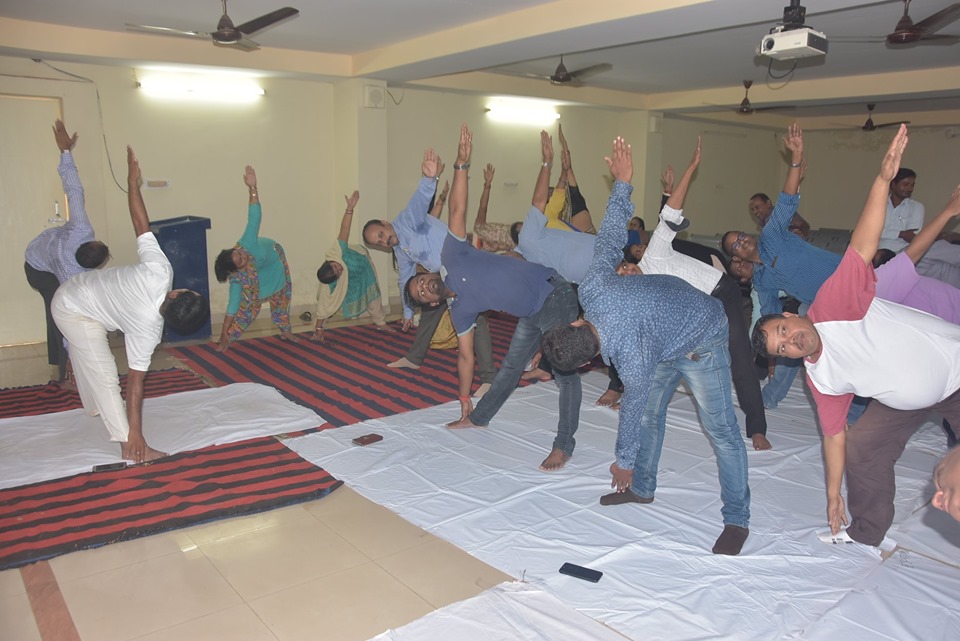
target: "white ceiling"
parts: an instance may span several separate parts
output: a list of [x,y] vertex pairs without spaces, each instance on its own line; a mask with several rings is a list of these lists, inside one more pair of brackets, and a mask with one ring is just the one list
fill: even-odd
[[[797,116],[865,114],[865,102],[878,102],[878,121],[926,110],[960,110],[960,45],[923,45],[894,50],[879,42],[841,43],[840,38],[882,36],[892,31],[904,8],[901,1],[805,0],[807,25],[825,33],[830,43],[828,56],[799,62],[795,71],[782,80],[767,79],[768,61],[755,55],[756,45],[781,17],[788,0],[316,0],[229,0],[227,10],[237,25],[288,3],[300,8],[300,15],[252,36],[263,48],[250,53],[179,38],[125,33],[124,22],[212,32],[222,12],[219,0],[7,0],[0,2],[0,33],[22,31],[23,22],[71,26],[76,48],[64,43],[62,34],[4,47],[12,39],[0,36],[0,54],[124,64],[152,61],[242,67],[330,79],[355,76],[385,80],[392,85],[428,84],[489,93],[521,93],[624,108],[640,106],[671,112],[729,111],[743,96],[742,79],[755,80],[750,96],[755,105],[793,104]],[[569,69],[611,62],[613,70],[589,78],[587,88],[558,88],[536,79],[519,80],[506,72],[550,75],[562,53]],[[914,0],[909,11],[916,22],[952,4],[955,0]],[[90,46],[89,30],[104,31],[102,40],[116,39],[117,47]],[[775,63],[772,73],[785,75],[793,63]],[[940,32],[960,35],[960,20]],[[30,24],[43,34],[48,25]],[[863,82],[862,77],[875,75],[875,82]],[[299,59],[288,50],[306,52]]]

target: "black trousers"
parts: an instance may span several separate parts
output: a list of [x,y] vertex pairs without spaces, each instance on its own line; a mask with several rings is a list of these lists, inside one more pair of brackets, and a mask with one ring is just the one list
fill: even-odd
[[48,363],[59,366],[59,380],[64,380],[67,362],[67,352],[63,344],[63,337],[52,316],[51,309],[52,300],[60,284],[56,276],[52,273],[37,270],[25,262],[24,269],[27,280],[31,287],[40,293],[43,299],[46,317],[47,337]]

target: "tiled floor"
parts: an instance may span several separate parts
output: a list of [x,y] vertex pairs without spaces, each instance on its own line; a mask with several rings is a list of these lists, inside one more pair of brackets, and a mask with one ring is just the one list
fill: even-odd
[[[351,491],[347,484],[322,500],[243,518],[221,521],[59,557],[25,568],[0,572],[0,641],[116,641],[132,639],[147,641],[237,641],[362,640],[414,620],[435,609],[472,596],[511,578]],[[46,361],[45,344],[0,347],[0,388],[45,383],[54,373]],[[175,366],[175,362],[158,350],[151,368],[164,369]],[[251,333],[250,337],[272,331],[266,329]]]

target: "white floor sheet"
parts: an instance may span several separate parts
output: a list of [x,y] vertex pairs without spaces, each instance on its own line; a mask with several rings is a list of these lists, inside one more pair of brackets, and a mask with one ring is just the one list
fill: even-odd
[[[877,550],[862,545],[828,546],[817,541],[815,532],[825,530],[823,474],[819,434],[807,394],[799,380],[779,408],[768,412],[768,436],[776,449],[758,453],[747,444],[752,495],[751,533],[740,557],[714,556],[709,550],[722,529],[716,463],[691,399],[680,389],[671,403],[654,504],[600,507],[597,497],[608,492],[618,413],[593,405],[607,385],[603,373],[584,376],[584,399],[575,455],[562,471],[547,474],[536,469],[549,450],[555,433],[558,391],[551,382],[517,390],[486,429],[448,430],[443,425],[459,416],[456,402],[290,440],[290,447],[344,481],[359,492],[497,568],[553,594],[562,601],[633,639],[799,639],[823,617],[842,617],[847,599],[878,598],[878,604],[911,598],[911,581],[904,578],[895,558],[883,563]],[[929,511],[930,472],[946,447],[940,427],[930,422],[912,439],[898,466],[897,523]],[[887,629],[899,630],[894,639],[956,640],[957,634],[932,634],[911,608],[878,609],[857,624],[883,638]],[[605,572],[597,585],[557,573],[562,562],[578,563]],[[372,432],[382,434],[383,441],[364,447],[351,445],[353,437]],[[945,565],[937,569],[954,586],[960,579],[960,568]],[[892,579],[876,581],[880,569]],[[954,564],[960,557],[960,549],[952,548]],[[917,539],[931,538],[930,532],[921,531]]]
[[[143,414],[144,436],[152,447],[171,454],[217,444],[317,427],[326,422],[313,411],[289,401],[273,388],[255,383],[240,383],[217,388],[186,392],[145,400]],[[0,487],[12,487],[91,471],[93,465],[121,461],[119,442],[111,442],[101,418],[85,416],[82,408],[65,412],[0,420]]]

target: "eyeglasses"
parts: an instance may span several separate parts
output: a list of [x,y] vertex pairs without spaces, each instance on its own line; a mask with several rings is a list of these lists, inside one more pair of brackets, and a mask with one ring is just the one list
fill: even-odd
[[736,240],[731,244],[731,251],[736,253],[740,249],[744,240],[748,238],[747,234],[741,231],[737,236]]

